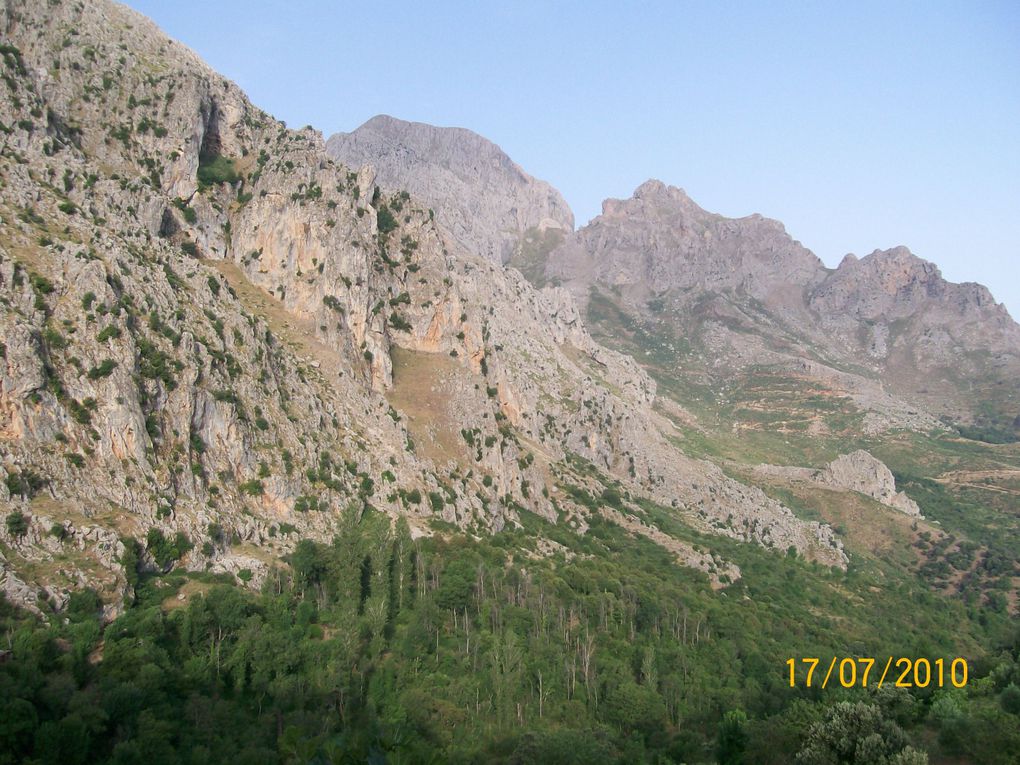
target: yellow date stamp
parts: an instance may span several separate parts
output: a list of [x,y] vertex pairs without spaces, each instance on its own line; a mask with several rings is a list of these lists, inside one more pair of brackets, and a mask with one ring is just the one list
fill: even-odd
[[965,658],[943,659],[890,657],[883,663],[874,658],[833,656],[827,664],[817,657],[791,658],[786,661],[789,673],[789,688],[800,686],[807,688],[819,687],[866,688],[876,686],[881,689],[885,683],[900,688],[963,688],[967,685],[969,668]]

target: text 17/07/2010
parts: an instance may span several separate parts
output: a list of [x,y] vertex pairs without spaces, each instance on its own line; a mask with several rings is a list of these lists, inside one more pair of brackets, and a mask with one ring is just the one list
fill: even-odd
[[886,682],[898,687],[912,688],[945,687],[964,688],[968,679],[968,665],[964,658],[956,658],[951,660],[919,658],[915,659],[889,657],[884,665],[873,658],[840,658],[834,656],[826,668],[819,658],[788,659],[786,663],[789,670],[789,685],[792,689],[799,684],[808,688],[818,686],[822,671],[826,672],[820,683],[821,688],[827,688],[830,684],[844,688],[860,687],[865,688],[875,684],[877,672],[876,667],[883,667],[880,675],[877,679],[877,687],[881,688]]

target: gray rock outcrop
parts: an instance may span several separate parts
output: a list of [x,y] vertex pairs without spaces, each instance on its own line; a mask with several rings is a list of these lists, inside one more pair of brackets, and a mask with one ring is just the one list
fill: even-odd
[[905,493],[896,489],[895,477],[887,466],[867,451],[859,449],[839,456],[820,469],[804,467],[763,464],[754,466],[753,471],[760,476],[796,482],[810,482],[841,491],[853,491],[869,497],[886,506],[910,516],[922,518],[919,505]]
[[903,492],[897,492],[894,476],[886,465],[865,450],[857,450],[851,453],[839,456],[813,477],[816,481],[825,485],[854,491],[870,497],[883,504],[911,516],[922,517],[917,503]]

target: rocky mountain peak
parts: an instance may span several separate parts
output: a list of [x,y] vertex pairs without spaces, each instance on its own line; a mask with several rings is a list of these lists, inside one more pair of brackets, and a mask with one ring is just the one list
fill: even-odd
[[629,200],[609,199],[603,203],[603,213],[549,255],[548,274],[570,286],[578,297],[584,298],[591,283],[598,282],[626,292],[625,297],[640,305],[653,297],[676,290],[730,291],[753,295],[758,300],[769,301],[776,290],[784,290],[790,280],[812,285],[824,278],[825,270],[820,260],[788,235],[781,224],[756,214],[734,220],[702,209],[684,190],[653,179],[640,185]]
[[945,283],[939,270],[934,264],[915,255],[906,246],[898,246],[887,250],[876,250],[863,258],[841,263],[837,271],[847,274],[855,273],[859,277],[866,275],[869,285],[886,294],[895,295],[902,290],[909,289],[912,285],[930,287],[935,292],[939,292]]
[[976,308],[1001,308],[1004,314],[1005,309],[999,305],[987,287],[974,282],[952,283],[945,279],[937,265],[921,258],[904,245],[885,250],[876,250],[858,262],[857,266],[870,274],[879,288],[891,293],[908,290],[915,286],[923,286],[927,297],[936,297],[952,293],[959,306],[970,305]]
[[619,218],[634,217],[639,218],[688,217],[701,219],[711,215],[694,202],[683,189],[668,185],[656,179],[651,179],[639,185],[629,200],[607,199],[603,202],[602,215],[609,218]]
[[353,168],[371,163],[377,174],[377,183],[386,190],[406,190],[432,208],[441,226],[469,251],[499,263],[506,263],[523,251],[528,237],[548,231],[568,232],[574,230],[573,214],[563,197],[550,185],[529,175],[495,144],[470,130],[453,127],[441,127],[398,119],[387,115],[377,115],[350,133],[338,133],[327,141],[327,150],[332,157]]
[[674,186],[668,185],[658,179],[650,179],[638,186],[632,195],[634,199],[653,201],[665,204],[671,204],[681,207],[690,207],[704,212],[700,207],[696,205],[684,189]]
[[1011,322],[1003,305],[998,305],[987,287],[974,283],[953,283],[946,280],[936,265],[917,256],[903,245],[886,250],[876,250],[861,259],[846,257],[813,298],[813,305],[826,310],[846,309],[852,303],[858,315],[872,319],[887,315],[896,316],[922,309],[933,309],[936,303],[959,315],[978,313],[991,320]]

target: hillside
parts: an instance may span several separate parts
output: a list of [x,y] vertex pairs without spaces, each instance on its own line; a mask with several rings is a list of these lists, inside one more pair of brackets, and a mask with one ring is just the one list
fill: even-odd
[[[330,515],[355,500],[387,513],[497,531],[526,511],[546,517],[585,515],[550,480],[569,452],[591,461],[626,488],[679,509],[695,527],[846,565],[831,529],[795,518],[788,509],[706,463],[684,457],[667,439],[670,427],[654,415],[654,384],[629,360],[592,342],[565,292],[534,290],[518,275],[458,247],[407,192],[380,193],[369,168],[350,170],[331,162],[317,133],[287,131],[186,51],[125,10],[102,3],[79,21],[68,7],[46,19],[8,10],[9,39],[22,44],[8,56],[14,89],[2,120],[11,127],[6,150],[4,271],[7,360],[3,385],[5,498],[29,518],[29,530],[11,543],[7,591],[32,606],[18,578],[19,560],[43,564],[63,547],[45,535],[59,522],[84,558],[32,584],[63,601],[84,567],[110,568],[108,596],[117,603],[119,536],[185,535],[184,566],[250,572],[261,583],[271,557],[292,547],[291,534],[330,538]],[[431,379],[419,371],[394,376],[393,349],[404,348],[412,360],[442,354],[459,372],[443,396],[453,404],[433,424],[407,418],[391,402],[420,395]],[[458,450],[430,450],[435,428],[466,444]],[[238,551],[220,539],[250,543],[261,552]],[[38,76],[54,54],[60,66]],[[102,554],[85,541],[102,536]]]

